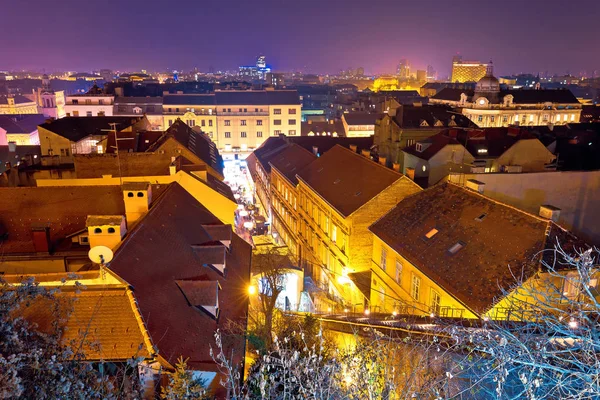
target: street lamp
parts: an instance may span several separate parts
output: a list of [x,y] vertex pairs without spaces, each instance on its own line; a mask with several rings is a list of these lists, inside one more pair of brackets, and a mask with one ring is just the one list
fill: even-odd
[[248,288],[248,294],[250,295],[254,295],[256,292],[256,287],[253,285],[249,285]]
[[249,230],[253,228],[254,224],[250,221],[247,221],[243,223],[244,228],[245,228]]
[[241,210],[239,213],[239,214],[241,217],[245,217],[248,216],[248,211],[244,210]]

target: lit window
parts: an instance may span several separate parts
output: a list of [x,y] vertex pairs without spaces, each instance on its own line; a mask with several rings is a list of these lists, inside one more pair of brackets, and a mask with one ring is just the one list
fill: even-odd
[[229,120],[225,120],[224,123],[225,126],[230,126],[231,124],[230,125],[231,121]]
[[412,276],[411,289],[411,297],[416,300],[419,301],[420,293],[420,289],[421,279],[417,276],[413,274]]
[[241,138],[245,138],[247,137],[247,133],[245,132],[241,132],[240,134]]
[[387,259],[387,252],[385,248],[383,246],[381,250],[380,261],[380,266],[383,271],[387,270],[386,269]]
[[337,238],[337,226],[334,224],[332,227],[332,235],[331,237],[332,241],[336,242]]
[[281,109],[274,109],[273,112],[273,114],[278,115],[282,114],[281,113]]
[[430,239],[436,235],[439,231],[435,228],[432,229],[424,236],[428,239]]
[[478,122],[482,122],[483,121],[483,117],[484,116],[480,115],[478,117]]
[[403,266],[400,260],[397,259],[395,263],[396,264],[395,279],[398,284],[401,284],[401,279]]
[[456,254],[459,251],[466,245],[464,242],[460,241],[456,243],[453,246],[448,249],[448,252],[452,254]]
[[571,121],[574,121],[575,119],[575,114],[571,114]]
[[231,132],[225,132],[225,138],[231,138]]
[[257,137],[262,137],[262,132],[261,131],[257,131],[256,134]]
[[558,113],[556,116],[556,121],[560,121],[560,116]]
[[241,125],[242,126],[246,126],[246,120],[241,120],[240,126]]
[[478,153],[481,154],[487,154],[488,152],[488,150],[486,149],[478,149]]
[[436,314],[434,315],[439,315],[440,308],[441,302],[441,297],[439,293],[433,289],[431,289],[430,308],[431,313]]
[[262,122],[264,121],[260,120],[255,121],[257,122],[257,126],[262,126],[263,125]]

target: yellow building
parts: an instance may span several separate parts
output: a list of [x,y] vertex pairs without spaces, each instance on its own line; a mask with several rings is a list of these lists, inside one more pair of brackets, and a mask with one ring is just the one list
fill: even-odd
[[271,171],[270,187],[271,189],[271,209],[272,231],[278,241],[286,245],[294,256],[299,255],[299,237],[298,233],[300,217],[298,207],[298,193],[297,189],[298,181],[296,174],[312,162],[318,158],[307,150],[295,144],[292,144],[278,154],[270,161]]
[[405,197],[422,190],[413,182],[404,176],[346,148],[336,145],[298,173],[298,195],[300,222],[298,227],[300,240],[299,257],[304,264],[306,275],[311,276],[315,283],[346,306],[351,305],[360,310],[367,306],[369,294],[364,291],[363,276],[371,270],[372,237],[368,227]]
[[501,89],[498,79],[493,76],[493,68],[489,63],[486,75],[478,81],[475,90],[445,88],[429,99],[430,103],[448,105],[460,109],[464,115],[480,127],[500,127],[512,125],[530,126],[549,125],[561,125],[579,122],[582,109],[582,105],[570,90],[564,89],[555,90],[545,89],[523,89],[505,90]]
[[36,101],[32,99],[22,95],[10,95],[8,96],[0,96],[0,115],[9,114],[38,114],[38,107]]
[[478,61],[466,61],[458,60],[453,62],[452,66],[451,81],[460,83],[469,82],[476,82],[485,76],[488,64],[482,63]]
[[397,78],[393,76],[382,75],[374,80],[372,90],[375,92],[382,91],[399,90],[399,86]]
[[[472,190],[445,182],[403,200],[391,211],[370,227],[374,240],[371,263],[373,271],[370,282],[370,307],[374,312],[469,318],[480,318],[485,316],[496,319],[517,318],[515,309],[511,309],[518,278],[522,278],[526,286],[545,274],[541,259],[551,263],[550,254],[542,255],[543,249],[553,249],[558,240],[564,248],[569,249],[581,243],[576,238],[554,223],[556,209],[547,205],[539,212],[547,218],[527,213],[485,197]],[[527,296],[521,296],[521,300],[527,301]]]
[[176,118],[180,118],[191,127],[197,127],[208,134],[216,144],[224,159],[229,160],[239,156],[244,158],[255,149],[259,147],[268,137],[281,135],[300,136],[301,132],[301,102],[296,90],[268,90],[252,91],[218,91],[213,94],[199,95],[170,94],[164,96],[163,106],[164,122],[165,128],[174,122]]

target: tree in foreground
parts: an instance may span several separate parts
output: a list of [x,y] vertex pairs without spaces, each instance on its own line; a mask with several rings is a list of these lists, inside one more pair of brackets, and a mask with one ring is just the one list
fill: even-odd
[[177,362],[175,372],[169,376],[169,384],[161,389],[161,398],[168,400],[195,399],[209,399],[207,392],[204,387],[205,383],[202,379],[194,378],[193,373],[188,370],[187,364],[187,360],[180,357]]

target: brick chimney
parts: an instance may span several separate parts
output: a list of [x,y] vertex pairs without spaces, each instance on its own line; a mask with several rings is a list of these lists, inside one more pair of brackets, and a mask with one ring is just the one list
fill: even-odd
[[551,205],[545,204],[547,205],[541,205],[540,208],[539,215],[544,218],[557,222],[560,216],[561,209]]
[[149,182],[125,182],[122,186],[122,188],[125,206],[127,226],[131,229],[132,224],[136,222],[139,218],[147,212],[151,203],[152,195],[151,186]]
[[49,253],[52,249],[50,238],[50,227],[47,225],[35,224],[31,226],[32,241],[33,241],[35,251],[39,253]]

